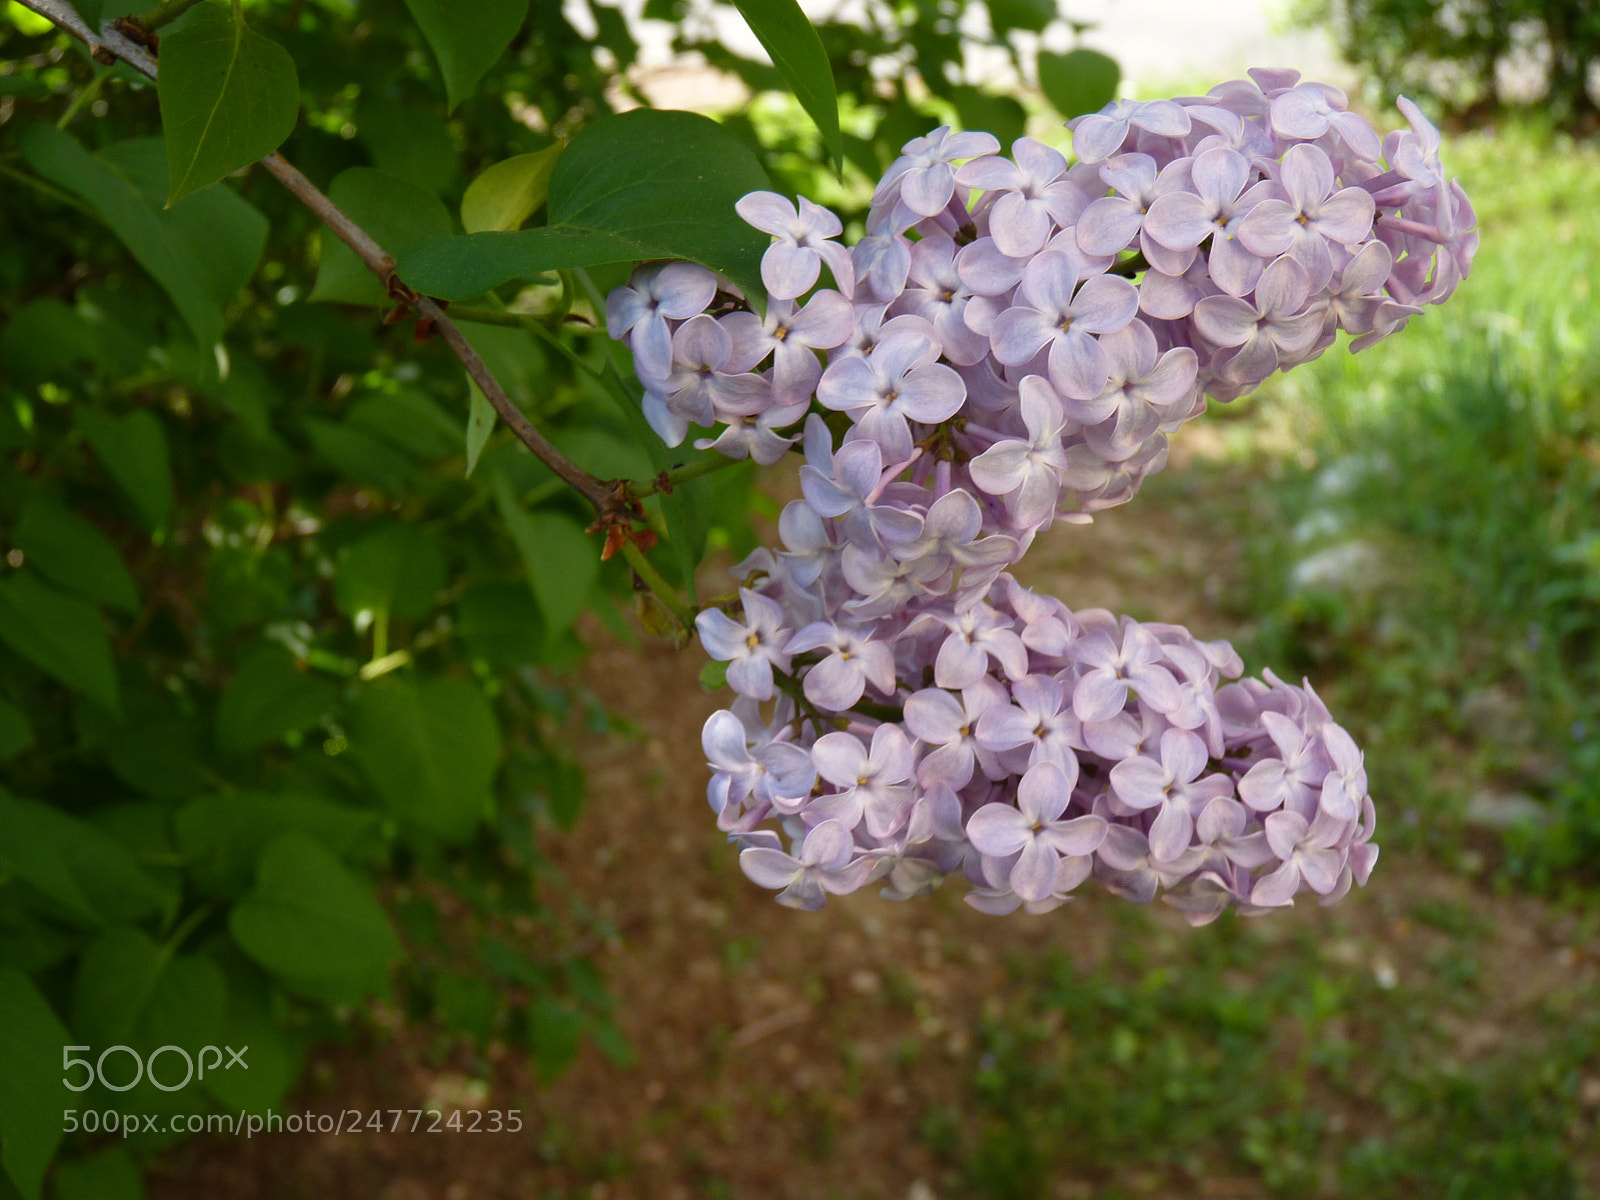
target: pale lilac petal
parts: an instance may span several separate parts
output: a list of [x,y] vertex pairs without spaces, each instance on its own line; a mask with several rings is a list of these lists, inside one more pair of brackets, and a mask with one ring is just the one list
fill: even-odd
[[798,221],[796,206],[784,196],[772,192],[758,191],[746,195],[735,203],[735,211],[752,227],[774,236],[786,237]]
[[780,889],[789,886],[803,871],[802,865],[789,855],[777,850],[761,848],[751,848],[742,851],[739,859],[741,870],[753,882],[760,886],[772,889]]
[[1101,846],[1108,832],[1108,823],[1100,816],[1089,815],[1077,817],[1064,822],[1056,821],[1038,835],[1060,854],[1071,858],[1093,854]]
[[865,689],[865,679],[860,669],[836,654],[819,662],[808,671],[804,679],[803,690],[808,700],[820,707],[839,712],[849,709],[861,699]]
[[761,266],[762,280],[772,298],[789,299],[798,297],[815,285],[820,273],[820,259],[815,251],[786,241],[779,241],[772,244],[763,255]]
[[841,787],[853,786],[867,771],[868,757],[866,749],[854,735],[841,731],[824,734],[811,748],[812,759],[819,774],[827,781]]
[[1121,799],[1131,807],[1143,810],[1165,803],[1167,789],[1171,782],[1169,774],[1162,766],[1151,759],[1142,756],[1122,761],[1114,766],[1110,773],[1111,785]]
[[1060,869],[1060,856],[1040,838],[1030,838],[1024,847],[1018,861],[1012,869],[1009,880],[1012,891],[1025,901],[1042,901],[1053,892]]
[[1051,762],[1042,762],[1030,767],[1019,783],[1017,793],[1018,809],[1031,826],[1054,822],[1066,809],[1076,778],[1076,763],[1070,777],[1061,767]]
[[981,853],[1001,857],[1017,853],[1033,840],[1027,820],[1014,808],[1001,802],[983,805],[968,821],[966,829],[968,838]]
[[1159,862],[1171,862],[1188,848],[1193,832],[1193,819],[1187,807],[1181,803],[1170,802],[1162,805],[1149,832],[1150,851],[1152,859]]

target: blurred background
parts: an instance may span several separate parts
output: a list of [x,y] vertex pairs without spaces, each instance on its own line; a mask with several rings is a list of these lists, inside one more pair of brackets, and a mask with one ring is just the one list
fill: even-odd
[[[459,661],[493,696],[509,743],[499,848],[395,853],[375,869],[412,959],[388,998],[338,1006],[301,1021],[283,1110],[520,1109],[522,1134],[213,1137],[127,1148],[89,1137],[68,1142],[50,1185],[58,1197],[357,1196],[381,1200],[826,1198],[1108,1200],[1120,1197],[1398,1197],[1555,1200],[1600,1195],[1600,358],[1596,10],[1582,1],[1305,0],[1299,4],[927,0],[811,6],[836,67],[849,161],[842,178],[824,170],[814,131],[729,7],[679,0],[544,8],[489,87],[445,128],[467,165],[531,148],[594,113],[645,103],[710,111],[750,140],[778,185],[860,217],[873,180],[903,141],[942,121],[1061,143],[1076,84],[1054,68],[1085,47],[1120,63],[1123,95],[1197,94],[1251,66],[1292,66],[1342,86],[1381,131],[1400,124],[1395,95],[1415,98],[1446,132],[1442,157],[1477,206],[1483,246],[1457,297],[1360,357],[1342,346],[1183,430],[1168,467],[1130,505],[1042,537],[1018,574],[1076,608],[1099,606],[1233,640],[1250,672],[1307,678],[1365,750],[1383,853],[1369,886],[1338,904],[1191,929],[1170,909],[1137,907],[1094,890],[1046,917],[984,918],[948,890],[898,906],[860,893],[810,915],[783,910],[743,878],[705,809],[700,723],[723,701],[699,686],[700,657],[637,634],[622,574],[600,577],[563,628],[528,649],[505,629],[518,607],[484,592]],[[279,588],[312,640],[368,637],[325,589],[357,511],[370,503],[435,533],[431,513],[494,500],[434,490],[402,509],[417,471],[461,467],[456,449],[413,447],[394,480],[292,407],[331,404],[342,422],[389,377],[466,411],[459,375],[373,333],[371,309],[306,304],[303,225],[248,285],[254,353],[300,381],[270,419],[305,466],[178,465],[182,493],[238,564],[211,571],[264,612],[225,622],[202,607],[192,628],[237,638],[276,619],[250,532],[270,497],[235,494],[242,472],[278,470],[329,533],[271,568],[312,582]],[[448,200],[469,179],[395,121],[427,104],[426,70],[413,65],[379,88],[308,90],[308,119],[285,153],[318,178],[364,161],[423,179]],[[41,273],[89,281],[124,268],[70,230],[41,193],[6,179],[5,240],[53,238],[53,258],[7,276],[4,387],[45,409],[58,365],[32,358]],[[34,62],[45,90],[0,87],[0,124],[62,113],[86,74],[14,3],[0,22],[0,85]],[[725,568],[771,531],[789,484],[727,472],[700,582],[707,596],[729,591]],[[582,381],[540,355],[523,388],[577,452],[632,464],[611,427],[584,417]],[[259,4],[252,18],[289,42],[307,15],[328,31],[405,16],[398,5]],[[409,629],[454,606],[491,552],[452,550]],[[178,359],[151,383],[174,439],[209,386]],[[42,794],[56,769],[33,759],[49,732],[3,748],[14,789]],[[96,777],[162,798],[114,753]],[[176,636],[147,655],[229,655]],[[516,553],[500,534],[501,582],[518,579]],[[127,553],[142,591],[161,561]],[[310,753],[338,756],[327,717]],[[475,938],[479,954],[463,967],[450,948]]]

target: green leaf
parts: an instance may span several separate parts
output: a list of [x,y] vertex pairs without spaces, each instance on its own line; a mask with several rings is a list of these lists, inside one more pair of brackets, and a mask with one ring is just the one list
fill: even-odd
[[77,411],[76,426],[91,446],[107,472],[133,502],[147,528],[154,531],[166,523],[174,504],[174,495],[165,430],[156,416],[146,409],[140,409],[120,417],[114,417],[88,407]]
[[227,972],[227,1004],[222,1023],[223,1045],[248,1046],[248,1070],[226,1069],[207,1073],[205,1089],[234,1111],[261,1114],[275,1107],[281,1111],[283,1098],[301,1075],[305,1048],[301,1039],[286,1026],[274,1004],[282,999],[255,965],[237,955],[223,961]]
[[564,147],[563,143],[558,142],[537,152],[519,155],[492,165],[477,176],[467,188],[461,203],[461,223],[467,233],[516,230],[546,202],[551,174]]
[[771,186],[754,153],[734,135],[707,117],[691,113],[641,109],[599,119],[581,131],[559,157],[549,181],[548,226],[511,232],[486,232],[421,241],[398,256],[400,277],[425,294],[457,300],[478,295],[510,279],[550,270],[656,258],[688,258],[725,274],[754,298],[764,297],[758,266],[770,239],[742,222],[732,206],[745,194]]
[[553,758],[548,765],[545,783],[547,804],[551,819],[560,830],[569,831],[575,823],[581,811],[586,792],[586,776],[580,765],[575,762],[560,758]]
[[843,172],[843,147],[835,82],[827,53],[814,26],[795,0],[732,0],[804,109],[816,124],[833,159],[836,172]]
[[118,686],[109,635],[99,612],[90,604],[57,590],[24,568],[0,580],[0,638],[18,654],[68,686],[114,712],[119,711]]
[[435,1009],[442,1020],[453,1030],[473,1037],[482,1045],[492,1037],[499,1007],[496,992],[487,980],[442,969],[434,979],[433,990]]
[[193,716],[175,715],[143,724],[128,730],[107,744],[107,761],[119,778],[148,795],[166,798],[185,798],[208,789],[210,773],[204,759],[200,722]]
[[469,12],[450,4],[446,0],[405,0],[438,62],[445,83],[448,109],[452,110],[473,91],[484,73],[498,61],[527,16],[528,0],[474,0]]
[[480,455],[496,424],[497,412],[477,384],[469,378],[469,414],[465,436],[466,476],[470,477],[475,469]]
[[55,299],[41,299],[18,308],[0,333],[0,361],[18,385],[31,386],[54,377],[80,363],[98,361],[102,353],[93,326],[76,310]]
[[1120,79],[1120,68],[1115,60],[1104,54],[1087,48],[1078,48],[1063,54],[1041,51],[1038,55],[1038,75],[1040,89],[1060,114],[1068,119],[1098,111],[1114,99]]
[[326,714],[339,697],[339,686],[298,669],[293,656],[277,645],[263,642],[244,659],[222,696],[217,711],[215,735],[218,750],[225,754],[246,752],[312,726]]
[[544,625],[540,612],[527,586],[514,583],[482,583],[469,588],[458,603],[457,628],[473,658],[482,661],[492,672],[501,673],[539,661],[545,641]]
[[[394,257],[417,240],[451,234],[453,226],[448,210],[435,194],[406,180],[373,168],[351,167],[334,178],[328,190],[329,199]],[[382,284],[350,249],[331,233],[323,230],[321,260],[309,301],[381,305],[388,299]]]
[[499,510],[527,571],[530,586],[552,637],[567,632],[586,605],[600,574],[599,544],[584,532],[581,522],[563,513],[546,509],[529,512],[517,501],[504,475],[496,474],[494,486]]
[[80,925],[102,925],[110,921],[141,919],[162,907],[167,893],[139,867],[126,845],[98,828],[42,803],[10,797],[0,791],[0,864],[54,905],[61,916]]
[[[78,951],[82,938],[58,923],[22,910],[19,904],[0,905],[0,968],[15,968],[34,976]],[[6,1194],[0,1187],[0,1196]]]
[[33,733],[23,712],[0,697],[0,760],[13,757],[31,747],[34,743]]
[[80,197],[169,296],[201,346],[209,348],[222,338],[222,306],[234,297],[253,272],[266,242],[268,223],[262,215],[227,187],[206,188],[169,210],[162,210],[168,172],[162,140],[153,138],[114,143],[92,156],[67,134],[48,124],[28,123],[20,128],[16,137],[26,161],[45,178]]
[[[203,1046],[216,1044],[220,1040],[227,995],[226,981],[213,953],[182,954],[171,957],[171,944],[162,948],[169,957],[140,1019],[132,1032],[131,1045],[147,1051],[166,1045],[175,1045],[195,1053]],[[176,1062],[162,1061],[159,1077],[170,1085],[182,1076]]]
[[625,1070],[633,1066],[638,1057],[614,1019],[607,1017],[591,1018],[588,1028],[589,1035],[608,1060],[618,1067]]
[[279,834],[292,831],[309,835],[337,856],[345,856],[371,832],[377,820],[372,813],[321,800],[291,796],[236,794],[199,798],[184,806],[173,819],[174,836],[196,887],[210,895],[238,896],[252,884],[260,855]]
[[1043,31],[1057,16],[1056,0],[986,0],[994,34],[1002,37],[1011,30],[1019,29],[1037,33]]
[[113,544],[97,527],[51,498],[40,495],[29,500],[12,534],[13,545],[24,554],[25,562],[56,583],[85,597],[128,612],[137,611],[139,600],[131,575]]
[[400,944],[368,884],[354,876],[321,844],[304,833],[285,832],[272,841],[261,856],[255,888],[230,911],[229,928],[242,949],[294,991],[329,1000],[351,1001],[386,988],[388,965],[401,956]]
[[575,1056],[580,1038],[586,1023],[583,1016],[548,996],[537,996],[528,1007],[529,1044],[541,1080],[548,1083],[565,1070]]
[[72,1024],[75,1035],[98,1048],[125,1043],[142,1016],[168,960],[161,947],[142,931],[123,924],[106,930],[87,947],[80,958],[73,988]]
[[334,594],[341,611],[353,619],[362,612],[389,614],[408,620],[420,620],[432,610],[437,595],[446,583],[446,564],[436,539],[414,525],[389,522],[345,547],[335,572]]
[[52,1200],[144,1200],[145,1193],[140,1172],[128,1151],[119,1145],[87,1157],[68,1160],[58,1164],[52,1178]]
[[17,878],[29,885],[80,923],[92,925],[101,923],[101,917],[79,883],[60,845],[63,824],[74,820],[50,808],[30,801],[19,801],[0,793],[0,819],[6,822],[0,829],[0,863]]
[[346,415],[345,424],[383,439],[415,459],[426,461],[442,458],[458,451],[460,444],[459,422],[435,401],[419,391],[404,389],[394,393],[381,393],[358,400]]
[[30,979],[15,969],[0,969],[0,1165],[23,1200],[40,1200],[45,1171],[63,1135],[58,1108],[44,1099],[62,1094],[62,1047],[71,1044],[72,1037]]
[[565,426],[552,431],[552,440],[567,457],[585,470],[601,479],[646,478],[655,474],[652,458],[645,449],[617,428],[603,423],[587,423],[579,425]]
[[703,690],[710,692],[718,691],[727,686],[727,678],[728,662],[719,660],[713,660],[703,665],[699,674],[699,681]]
[[365,690],[352,705],[348,723],[349,751],[392,813],[429,831],[454,840],[465,839],[492,808],[491,791],[501,752],[500,728],[491,707],[476,683],[460,678],[430,678],[415,683],[391,678]]
[[292,132],[299,116],[299,86],[294,63],[286,49],[247,28],[237,8],[232,16],[219,7],[204,3],[191,10],[186,21],[162,38],[157,89],[167,151],[169,178],[168,208],[192,192],[273,152]]
[[484,324],[466,323],[463,331],[467,339],[514,402],[525,410],[536,407],[539,402],[548,398],[551,389],[545,386],[548,362],[545,350],[526,329]]
[[950,88],[945,98],[955,107],[963,127],[970,130],[981,129],[993,134],[1003,146],[1009,147],[1026,133],[1026,112],[1020,103],[1008,96],[994,95],[977,88],[962,85]]
[[317,453],[346,476],[393,496],[404,494],[416,465],[410,457],[396,449],[392,441],[355,425],[317,418],[306,418],[305,431]]
[[448,124],[436,104],[402,104],[364,88],[354,118],[360,142],[369,150],[373,167],[407,180],[435,194],[449,190],[459,174],[458,152]]

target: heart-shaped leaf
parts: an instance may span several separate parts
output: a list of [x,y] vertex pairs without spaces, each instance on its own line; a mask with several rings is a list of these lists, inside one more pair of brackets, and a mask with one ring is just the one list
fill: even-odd
[[0,638],[18,654],[68,686],[114,712],[119,711],[118,683],[107,629],[98,611],[91,604],[58,591],[24,568],[0,582]]
[[215,730],[218,749],[225,753],[242,753],[313,725],[331,708],[338,696],[338,686],[297,669],[292,655],[275,644],[263,643],[245,658],[218,704]]
[[138,610],[139,597],[123,559],[104,533],[91,523],[53,499],[39,494],[28,502],[12,534],[13,544],[25,555],[25,561],[54,582],[80,595],[129,612]]
[[167,205],[274,151],[291,134],[298,118],[299,88],[294,61],[284,48],[249,29],[238,15],[208,4],[193,8],[184,23],[162,39],[157,90],[168,155],[169,183]]
[[516,230],[546,201],[551,174],[564,147],[563,143],[556,143],[537,152],[515,156],[491,166],[477,176],[467,188],[461,203],[461,222],[467,233]]
[[[448,211],[436,195],[399,177],[372,168],[352,167],[338,174],[329,186],[329,199],[374,238],[388,253],[396,255],[415,241],[449,233],[453,227]],[[362,304],[382,304],[388,301],[383,285],[347,245],[326,230],[322,236],[322,253],[316,280],[308,300]]]
[[1040,51],[1037,63],[1040,90],[1061,115],[1069,119],[1098,111],[1115,98],[1120,78],[1120,68],[1115,60],[1100,52],[1081,47],[1063,54]]
[[285,832],[269,843],[260,860],[255,888],[232,909],[228,926],[241,948],[293,990],[327,999],[348,1001],[384,988],[388,966],[402,951],[385,914],[368,885],[349,872],[328,849],[305,833]]
[[161,140],[152,138],[113,143],[91,155],[70,136],[45,123],[24,123],[16,135],[25,160],[47,179],[79,196],[168,294],[201,345],[209,348],[220,339],[224,325],[221,309],[250,278],[265,244],[269,225],[264,216],[227,187],[206,188],[170,209],[160,207],[167,169]]
[[37,1200],[41,1196],[45,1172],[63,1135],[58,1114],[40,1103],[40,1097],[61,1091],[62,1067],[61,1048],[72,1039],[49,1004],[26,975],[11,968],[0,969],[0,1169],[0,1190],[14,1190],[27,1200]]
[[500,57],[527,17],[528,0],[474,0],[470,6],[453,5],[444,0],[404,0],[438,61],[446,88],[448,107],[452,110],[472,92],[483,75]]
[[451,840],[464,840],[492,807],[491,791],[500,756],[500,730],[492,708],[476,684],[465,678],[433,678],[414,685],[394,678],[366,690],[351,707],[347,724],[352,756],[394,815]]
[[131,499],[147,527],[154,531],[167,521],[175,501],[166,433],[159,419],[147,409],[140,409],[119,417],[114,417],[94,409],[84,408],[77,413],[77,427],[93,449],[102,466]]
[[575,137],[557,161],[549,185],[547,226],[511,232],[490,232],[420,240],[398,255],[400,277],[423,293],[447,299],[474,297],[508,280],[549,270],[655,258],[688,259],[722,272],[754,297],[763,297],[758,265],[770,239],[744,223],[732,206],[747,193],[771,187],[751,149],[711,119],[692,113],[640,109],[598,120]]

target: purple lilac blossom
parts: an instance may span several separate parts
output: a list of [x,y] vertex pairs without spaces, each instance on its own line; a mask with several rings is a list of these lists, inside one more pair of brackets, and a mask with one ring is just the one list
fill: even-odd
[[1005,159],[992,136],[940,129],[910,142],[876,188],[864,238],[846,251],[837,217],[807,200],[753,192],[737,211],[774,240],[763,257],[764,315],[731,283],[694,264],[646,264],[606,304],[609,331],[633,350],[650,423],[675,446],[693,421],[714,431],[695,444],[772,465],[803,438],[802,495],[782,511],[779,547],[759,549],[738,566],[739,599],[702,611],[695,625],[740,698],[705,725],[709,802],[751,879],[803,909],[876,880],[893,899],[923,894],[953,874],[966,876],[969,903],[985,912],[1049,912],[1089,879],[1140,903],[1160,895],[1199,925],[1232,906],[1249,915],[1288,905],[1304,891],[1329,904],[1371,875],[1376,819],[1361,751],[1312,692],[1266,673],[1250,680],[1228,644],[1033,593],[1010,573],[1042,530],[1126,502],[1166,460],[1168,436],[1207,408],[1325,351],[1344,330],[1357,351],[1389,335],[1460,286],[1478,243],[1472,206],[1439,164],[1439,134],[1409,100],[1400,105],[1410,127],[1381,139],[1336,90],[1283,70],[1255,70],[1202,96],[1116,105],[1071,123],[1077,163],[1027,137]]

